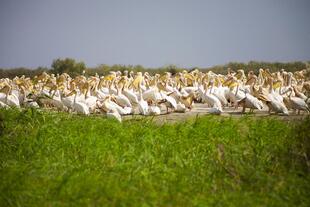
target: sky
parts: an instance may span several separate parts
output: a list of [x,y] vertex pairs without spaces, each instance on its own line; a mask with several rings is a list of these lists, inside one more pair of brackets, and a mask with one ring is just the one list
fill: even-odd
[[70,57],[80,61],[84,61],[89,68],[104,64],[142,65],[146,67],[159,67],[172,64],[182,67],[207,67],[227,63],[231,61],[246,62],[253,60],[260,61],[279,61],[284,62],[310,60],[310,0],[305,0],[0,0],[0,68],[28,67],[35,68],[40,66],[49,67],[54,59]]

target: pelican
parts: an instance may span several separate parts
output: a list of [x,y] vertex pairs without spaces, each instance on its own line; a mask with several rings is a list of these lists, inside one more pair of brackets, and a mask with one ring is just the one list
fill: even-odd
[[219,115],[222,113],[222,109],[221,111],[220,109],[216,107],[211,107],[213,108],[210,108],[207,110],[210,114]]
[[159,100],[160,101],[163,99],[156,86],[153,87],[143,92],[143,98],[148,101],[149,100],[151,100],[155,102],[156,104]]
[[115,96],[116,102],[119,105],[123,107],[132,107],[132,105],[129,99],[123,94],[122,93],[120,88],[118,86],[117,89],[117,95]]
[[146,102],[143,98],[142,91],[140,88],[139,94],[139,98],[140,100],[138,102],[138,107],[140,114],[145,115],[149,114],[148,113],[149,107],[147,101]]
[[122,91],[124,95],[128,98],[131,104],[136,104],[134,105],[138,104],[138,98],[133,89],[129,90],[131,89],[128,89],[128,78],[126,77],[124,77],[124,82],[123,91]]
[[290,91],[290,95],[289,96],[284,98],[284,102],[288,107],[293,109],[295,112],[297,109],[299,115],[300,113],[300,111],[306,111],[309,115],[310,110],[308,105],[307,104],[304,100],[304,99],[297,97],[293,97],[291,96],[292,94],[293,89],[291,87]]
[[254,109],[262,110],[264,106],[262,102],[255,97],[250,94],[246,93],[244,98],[238,101],[238,104],[241,104],[243,107],[242,113],[244,113],[246,108],[250,108],[250,112],[253,112]]
[[11,108],[9,106],[1,101],[0,102],[0,108]]
[[107,113],[108,114],[106,114],[108,119],[114,119],[120,122],[122,122],[122,117],[121,116],[117,111],[117,110],[110,109]]
[[12,87],[10,85],[6,84],[0,91],[0,101],[6,104],[7,105],[17,107],[19,108],[20,106],[19,98],[13,93],[12,92]]
[[152,105],[150,106],[149,106],[147,115],[160,115],[161,113],[161,111],[159,107],[158,106],[154,106]]
[[275,111],[277,113],[284,113],[282,114],[287,115],[289,114],[288,110],[283,101],[283,97],[280,95],[275,93],[273,89],[272,80],[271,78],[269,88],[269,95],[268,93],[267,97],[269,101],[266,103],[269,109],[269,113],[270,115],[271,111]]
[[85,103],[77,101],[77,94],[78,96],[76,89],[75,91],[74,89],[73,94],[75,94],[74,99],[72,106],[72,107],[76,112],[81,114],[88,115],[90,114],[89,109],[89,108]]
[[222,106],[220,101],[217,97],[212,94],[209,93],[207,89],[205,92],[201,86],[198,90],[198,91],[200,94],[202,98],[202,101],[207,103],[209,106],[210,107],[215,107],[222,111]]
[[107,96],[103,103],[103,107],[107,110],[105,111],[109,111],[111,110],[116,111],[121,115],[127,115],[132,113],[132,108],[130,107],[124,107],[124,108],[117,104],[115,98],[115,97],[112,93],[112,95]]
[[186,106],[180,102],[178,103],[177,103],[176,107],[175,112],[184,113],[186,112]]
[[169,108],[173,108],[171,109],[175,110],[177,109],[177,105],[176,101],[173,97],[169,96],[164,93],[161,93],[161,95],[163,99],[162,98],[161,103],[164,103],[166,107],[166,113],[169,113]]

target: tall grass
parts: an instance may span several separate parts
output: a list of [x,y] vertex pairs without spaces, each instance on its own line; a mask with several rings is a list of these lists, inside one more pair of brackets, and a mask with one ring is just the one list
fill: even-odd
[[237,119],[208,116],[191,120],[184,123],[157,125],[147,120],[129,120],[121,124],[103,117],[87,117],[67,114],[42,112],[30,109],[21,111],[13,110],[0,110],[0,206],[204,206],[208,205],[217,206],[309,206],[310,178],[309,174],[310,144],[310,118],[300,122],[286,122],[270,118],[255,119],[248,117]]

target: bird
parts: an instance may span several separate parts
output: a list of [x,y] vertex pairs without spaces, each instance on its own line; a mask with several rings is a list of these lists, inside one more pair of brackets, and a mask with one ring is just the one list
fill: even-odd
[[141,89],[140,88],[139,95],[138,107],[140,114],[145,115],[146,115],[150,112],[148,112],[149,108],[147,101],[144,100]]
[[153,105],[149,106],[148,110],[147,115],[160,115],[161,113],[161,111],[159,107],[158,106],[154,106]]
[[297,110],[298,112],[299,115],[300,113],[300,111],[306,111],[309,115],[310,110],[309,106],[307,104],[304,99],[303,99],[299,97],[293,97],[291,96],[292,94],[293,89],[291,87],[290,94],[288,97],[284,97],[284,102],[286,105],[287,107],[288,105],[290,109],[291,107],[294,111]]
[[122,122],[122,118],[121,115],[116,111],[118,110],[114,110],[110,109],[107,113],[106,115],[108,119],[114,119],[118,121],[118,122]]
[[20,106],[19,98],[18,98],[16,94],[12,93],[12,88],[9,84],[5,84],[5,85],[0,91],[0,101],[9,106],[13,106],[19,108]]
[[85,103],[77,101],[77,94],[78,94],[76,90],[74,90],[74,95],[75,93],[74,100],[72,106],[72,107],[74,110],[75,111],[80,114],[88,115],[90,114],[89,109],[89,108]]
[[1,101],[0,102],[0,108],[7,108],[5,109],[11,108],[9,106]]
[[221,111],[220,109],[216,107],[211,107],[213,108],[209,108],[207,109],[208,113],[212,114],[219,115],[222,113],[222,109]]
[[122,95],[122,91],[118,86],[117,89],[117,95],[115,95],[115,99],[117,104],[123,107],[132,107],[132,105],[129,99],[123,94]]
[[175,112],[181,113],[185,113],[187,108],[186,107],[185,105],[180,102],[178,103],[177,103],[176,107]]
[[242,112],[249,108],[251,112],[268,108],[268,114],[290,115],[290,109],[299,114],[303,111],[309,113],[310,95],[310,82],[307,78],[307,69],[294,72],[287,72],[283,69],[273,72],[268,69],[260,68],[257,75],[251,70],[246,77],[243,69],[236,69],[234,73],[229,67],[227,75],[217,74],[211,71],[202,72],[195,68],[174,73],[168,72],[157,73],[151,76],[151,72],[117,71],[110,71],[107,76],[92,75],[88,76],[86,71],[73,77],[65,73],[61,74],[49,74],[45,72],[32,78],[26,77],[4,78],[0,79],[0,108],[7,108],[22,107],[47,108],[54,110],[72,112],[88,115],[103,112],[109,116],[114,116],[120,120],[126,115],[136,113],[144,116],[153,115],[159,115],[163,112],[172,113],[185,113],[193,108],[196,103],[201,103],[207,106],[206,111],[211,114],[222,114],[225,108],[242,106]]
[[207,103],[211,108],[214,107],[219,108],[217,109],[222,110],[222,106],[220,101],[217,97],[212,94],[209,93],[207,89],[206,92],[201,86],[198,90],[199,93],[201,97],[203,102]]
[[164,103],[166,107],[166,111],[167,115],[169,112],[169,108],[173,109],[171,110],[175,110],[177,109],[177,105],[176,101],[173,97],[169,96],[164,93],[161,93],[162,100],[158,103]]
[[243,106],[242,113],[244,113],[246,108],[250,108],[250,112],[253,112],[254,110],[255,109],[262,110],[264,106],[262,102],[255,97],[250,94],[245,94],[245,97],[242,99],[238,101],[238,104]]

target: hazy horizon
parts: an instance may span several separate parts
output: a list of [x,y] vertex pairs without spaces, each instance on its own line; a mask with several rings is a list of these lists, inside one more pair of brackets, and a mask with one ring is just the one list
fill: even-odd
[[310,29],[308,21],[310,20],[310,1],[304,0],[295,1],[291,0],[266,0],[258,1],[250,0],[222,1],[184,0],[161,0],[155,1],[141,0],[123,1],[119,0],[109,1],[56,0],[52,1],[28,0],[30,1],[2,0],[0,4],[0,68],[29,67],[27,68],[49,67],[54,59],[67,57],[82,61],[89,67],[93,67],[103,64],[139,65],[154,68],[172,64],[182,67],[207,67],[233,62],[263,61],[272,62],[310,61]]

